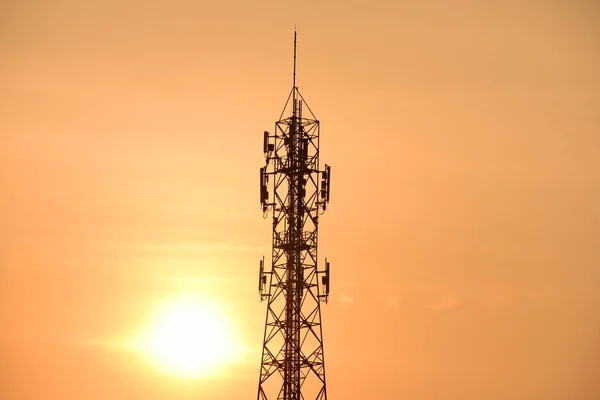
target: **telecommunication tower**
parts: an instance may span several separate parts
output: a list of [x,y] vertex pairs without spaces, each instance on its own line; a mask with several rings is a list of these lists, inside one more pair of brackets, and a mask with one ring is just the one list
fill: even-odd
[[322,171],[319,165],[319,143],[320,125],[296,86],[296,31],[294,37],[294,57],[293,86],[273,133],[264,132],[263,149],[267,163],[260,170],[260,200],[264,217],[272,211],[272,252],[270,269],[266,267],[264,258],[260,261],[259,282],[258,286],[261,299],[267,302],[267,308],[257,400],[327,400],[320,302],[327,302],[330,282],[329,263],[326,258],[324,268],[319,271],[317,259],[318,218],[326,209],[329,201],[331,172],[327,164]]

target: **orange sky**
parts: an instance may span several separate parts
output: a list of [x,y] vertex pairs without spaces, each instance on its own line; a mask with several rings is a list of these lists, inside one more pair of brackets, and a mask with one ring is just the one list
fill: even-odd
[[[331,206],[321,221],[319,253],[332,261],[332,299],[323,311],[329,398],[333,399],[490,400],[590,400],[600,398],[600,108],[600,8],[591,1],[536,2],[400,1],[301,2],[261,1],[13,1],[0,2],[0,300],[0,398],[9,400],[50,399],[236,399],[255,398],[265,309],[256,292],[258,259],[270,251],[270,222],[261,218],[258,193],[258,168],[263,165],[262,134],[278,118],[291,85],[291,42],[294,23],[299,28],[299,88],[322,124],[321,160],[333,166]],[[232,319],[248,352],[218,378],[182,381],[161,376],[114,343],[139,328],[159,301],[191,290],[220,305]]]

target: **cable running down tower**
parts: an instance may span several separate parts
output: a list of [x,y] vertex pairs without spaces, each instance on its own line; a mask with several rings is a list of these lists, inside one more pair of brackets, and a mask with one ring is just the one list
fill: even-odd
[[260,200],[264,217],[271,211],[273,217],[271,266],[267,268],[264,258],[260,261],[259,280],[258,285],[261,301],[267,301],[267,308],[257,400],[327,400],[320,303],[327,302],[329,291],[329,264],[325,258],[325,269],[318,270],[317,254],[318,222],[319,216],[326,210],[330,195],[330,167],[326,164],[324,170],[319,169],[319,122],[310,109],[296,86],[296,32],[294,32],[294,57],[293,86],[273,133],[264,132],[263,149],[266,160],[265,166],[260,169]]

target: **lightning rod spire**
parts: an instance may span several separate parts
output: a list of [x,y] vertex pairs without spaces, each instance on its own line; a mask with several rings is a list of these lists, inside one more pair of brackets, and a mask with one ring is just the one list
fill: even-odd
[[297,38],[296,40],[297,34],[296,30],[295,28],[294,35],[293,55],[294,59],[293,64],[293,88],[296,89],[296,46]]

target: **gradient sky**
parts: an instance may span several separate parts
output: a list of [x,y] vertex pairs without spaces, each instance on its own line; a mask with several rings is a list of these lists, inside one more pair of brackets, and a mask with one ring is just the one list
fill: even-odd
[[[600,398],[600,7],[593,1],[217,1],[7,1],[0,2],[0,327],[0,398],[9,400],[50,399],[253,399],[256,395],[265,307],[256,294],[258,258],[270,252],[270,220],[262,220],[258,192],[258,168],[263,165],[262,132],[274,126],[291,86],[291,57],[294,23],[299,31],[298,86],[322,124],[321,156],[333,169],[331,205],[320,224],[320,255],[329,257],[332,267],[332,299],[323,311],[329,399],[430,400],[590,400]],[[117,344],[143,324],[157,302],[194,291],[226,311],[248,351],[219,378],[182,381],[159,375]]]

